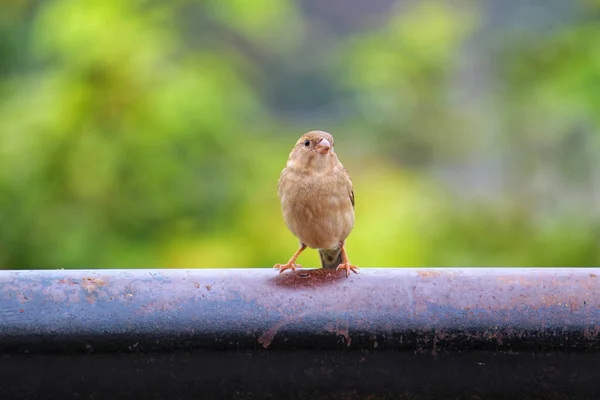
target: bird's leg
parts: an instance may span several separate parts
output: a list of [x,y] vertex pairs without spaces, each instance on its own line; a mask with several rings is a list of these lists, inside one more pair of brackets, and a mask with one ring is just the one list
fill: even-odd
[[349,260],[344,247],[344,243],[342,241],[341,246],[341,252],[342,262],[336,269],[336,271],[342,269],[340,270],[345,270],[346,272],[347,277],[349,277],[350,270],[351,271],[357,274],[358,274],[359,268],[356,266],[350,264]]
[[296,260],[301,253],[305,250],[307,246],[303,243],[300,243],[300,247],[299,248],[286,264],[276,264],[275,263],[274,268],[279,269],[280,274],[281,273],[287,269],[291,269],[293,271],[297,268],[302,268],[302,266],[298,264],[295,263]]

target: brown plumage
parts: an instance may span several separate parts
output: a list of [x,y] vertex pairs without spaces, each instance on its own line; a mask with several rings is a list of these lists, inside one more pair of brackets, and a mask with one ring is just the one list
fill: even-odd
[[278,187],[278,192],[281,202],[284,219],[289,229],[300,240],[300,248],[286,264],[277,264],[273,267],[281,271],[302,267],[294,262],[306,247],[318,249],[323,268],[345,269],[347,277],[350,271],[358,273],[358,267],[350,264],[344,248],[345,241],[354,226],[354,196],[352,182],[347,171],[338,159],[334,149],[334,139],[329,133],[321,131],[312,131],[303,135],[297,142],[290,154],[287,163],[280,176]]

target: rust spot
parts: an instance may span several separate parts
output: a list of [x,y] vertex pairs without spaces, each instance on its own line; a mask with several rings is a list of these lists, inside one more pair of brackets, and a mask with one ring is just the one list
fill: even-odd
[[435,271],[419,270],[421,271],[417,271],[418,275],[422,277],[436,277],[440,275],[441,274],[439,271]]
[[63,284],[74,285],[79,283],[77,282],[75,282],[71,279],[66,278],[58,281],[59,284]]
[[200,285],[198,282],[193,282],[194,285],[196,289],[199,289]]
[[341,321],[337,320],[336,323],[335,327],[330,327],[332,326],[326,327],[329,331],[345,338],[348,348],[351,344],[351,338],[349,332],[349,330],[348,321]]
[[287,271],[282,274],[278,274],[268,281],[277,286],[292,289],[296,289],[309,288],[316,289],[321,287],[338,283],[343,283],[348,282],[348,279],[355,279],[353,276],[347,279],[345,271],[337,271],[330,269],[319,268],[317,269],[306,269],[294,271]]
[[210,291],[212,287],[213,286],[208,284],[206,286],[205,284],[205,288],[208,290],[206,291]]
[[596,274],[590,273],[589,276],[591,278],[595,278],[598,276]]
[[24,312],[23,308],[20,308],[19,312],[20,310],[20,313],[22,313]]
[[83,278],[81,282],[82,287],[89,293],[91,293],[95,291],[98,287],[102,287],[106,284],[103,280],[96,278]]
[[285,320],[284,320],[279,322],[270,328],[261,335],[258,339],[258,341],[265,349],[269,347],[278,331],[289,321]]

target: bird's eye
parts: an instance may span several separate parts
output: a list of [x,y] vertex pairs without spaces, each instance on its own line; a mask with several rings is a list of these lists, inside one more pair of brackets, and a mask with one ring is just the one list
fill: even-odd
[[305,140],[304,144],[307,148],[310,144],[310,140],[306,139],[308,140]]

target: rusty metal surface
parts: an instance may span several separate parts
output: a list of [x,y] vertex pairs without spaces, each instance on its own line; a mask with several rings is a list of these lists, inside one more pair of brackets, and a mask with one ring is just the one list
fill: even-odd
[[0,271],[0,399],[9,398],[107,398],[183,398],[412,399],[482,399],[487,398],[600,399],[600,268],[556,269],[477,268],[464,269],[362,269],[358,276],[322,270],[302,270],[281,275],[272,270],[123,270],[79,271]]
[[68,346],[71,351],[129,350],[141,348],[156,350],[179,347],[255,349],[298,348],[383,348],[406,349],[432,354],[456,350],[481,349],[499,351],[534,350],[595,351],[600,347],[600,290],[598,269],[365,269],[358,275],[347,278],[340,272],[309,270],[280,274],[268,269],[203,270],[0,271],[0,351],[44,352]]

